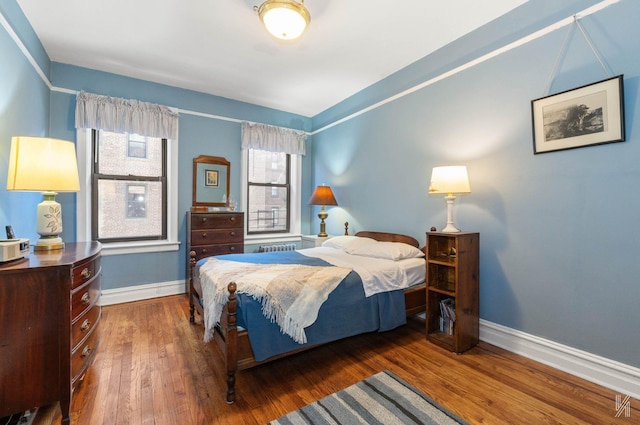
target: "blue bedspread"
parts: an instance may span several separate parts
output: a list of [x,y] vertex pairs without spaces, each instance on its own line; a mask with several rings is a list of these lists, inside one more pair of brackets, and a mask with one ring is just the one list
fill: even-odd
[[[360,277],[356,272],[352,271],[329,296],[320,309],[318,318],[315,323],[305,329],[307,344],[298,344],[288,336],[282,333],[278,325],[267,320],[262,314],[260,302],[243,293],[237,293],[238,306],[237,317],[238,325],[246,328],[256,361],[263,361],[270,357],[304,347],[328,342],[367,332],[391,330],[406,323],[404,291],[400,290],[377,294],[366,298]],[[300,264],[316,266],[331,266],[323,260],[306,256],[296,251],[223,255],[215,257],[222,260],[263,264]],[[198,262],[199,265],[207,259],[203,259]]]

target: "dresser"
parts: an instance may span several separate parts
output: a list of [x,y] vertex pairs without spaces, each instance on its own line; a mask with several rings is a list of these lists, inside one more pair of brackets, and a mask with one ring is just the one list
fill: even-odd
[[190,259],[189,252],[194,250],[196,254],[196,260],[209,256],[244,252],[244,212],[190,212],[187,212],[187,244],[186,251],[187,271]]
[[32,253],[23,259],[0,265],[0,417],[59,402],[64,424],[70,423],[70,407],[73,390],[82,380],[95,355],[99,340],[98,324],[101,312],[100,305],[101,245],[97,242],[67,243],[64,250]]

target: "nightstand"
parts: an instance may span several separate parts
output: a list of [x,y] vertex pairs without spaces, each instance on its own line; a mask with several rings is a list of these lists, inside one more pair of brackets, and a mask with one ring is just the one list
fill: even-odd
[[303,235],[301,238],[301,245],[302,249],[318,247],[322,245],[322,243],[332,237],[333,236],[321,237],[320,237],[316,235]]
[[479,233],[464,232],[448,233],[427,232],[427,258],[426,324],[427,340],[456,353],[464,352],[477,344],[479,339]]

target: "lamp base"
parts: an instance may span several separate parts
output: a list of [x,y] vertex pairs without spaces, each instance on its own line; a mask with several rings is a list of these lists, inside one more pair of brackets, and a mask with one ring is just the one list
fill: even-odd
[[43,236],[39,238],[35,245],[33,245],[34,252],[41,251],[47,251],[60,250],[64,249],[65,245],[61,237],[54,236]]
[[61,237],[59,236],[62,231],[62,218],[61,205],[55,200],[56,192],[46,191],[43,194],[43,201],[37,205],[37,217],[36,230],[40,237],[34,247],[34,251],[48,251],[64,249],[64,244]]
[[444,233],[454,233],[461,231],[455,227],[453,223],[453,208],[454,202],[456,198],[453,194],[448,194],[445,199],[447,206],[447,224],[442,231]]
[[318,218],[319,217],[321,221],[320,226],[320,232],[317,237],[327,237],[328,235],[326,232],[326,225],[324,220],[328,217],[328,213],[326,211],[324,205],[323,207],[322,205],[321,210],[318,214]]
[[458,229],[450,223],[449,222],[441,232],[446,233],[456,233],[461,231]]

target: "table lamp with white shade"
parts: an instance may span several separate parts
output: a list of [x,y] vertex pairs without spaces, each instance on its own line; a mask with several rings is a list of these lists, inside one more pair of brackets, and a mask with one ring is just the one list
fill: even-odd
[[34,251],[46,251],[64,249],[64,243],[59,235],[62,231],[62,213],[60,204],[54,199],[58,192],[78,192],[80,187],[74,142],[43,137],[32,137],[18,136],[12,138],[9,159],[7,185],[7,191],[38,191],[43,193],[43,200],[37,207],[37,232],[41,237],[34,246]]
[[445,198],[447,205],[447,226],[441,231],[450,233],[461,231],[455,227],[453,223],[453,204],[456,198],[455,194],[471,193],[466,166],[442,166],[433,168],[432,173],[429,190],[429,194],[446,194]]

